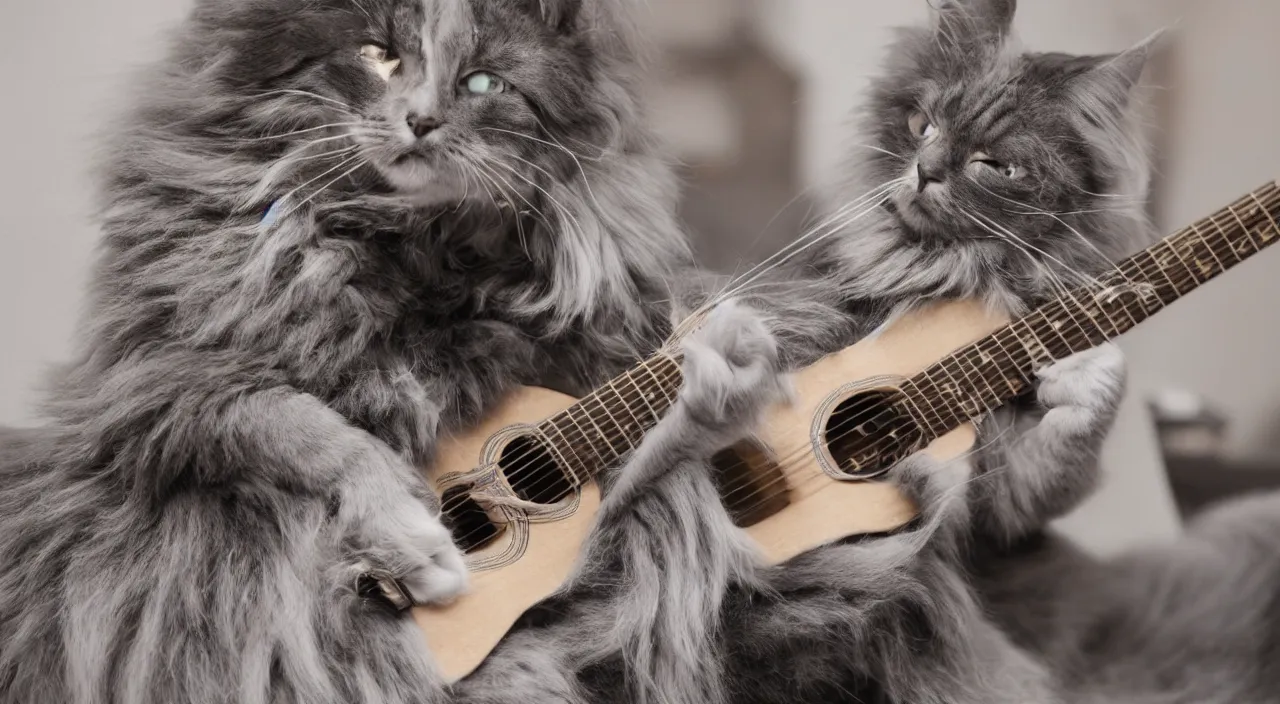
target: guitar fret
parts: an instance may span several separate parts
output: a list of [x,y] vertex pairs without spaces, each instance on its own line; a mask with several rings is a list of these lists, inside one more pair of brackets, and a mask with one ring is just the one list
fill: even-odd
[[1092,291],[1093,304],[1097,310],[1111,327],[1110,332],[1103,328],[1103,332],[1108,338],[1116,336],[1122,331],[1122,327],[1118,324],[1107,309],[1108,301],[1103,299],[1104,291]]
[[[1150,262],[1169,285],[1171,291],[1174,297],[1180,295],[1176,284],[1168,272],[1150,252],[1145,250],[1130,260],[1149,281],[1153,278],[1148,273],[1139,258],[1144,257]],[[1156,288],[1158,297],[1163,305],[1165,302],[1164,297],[1159,295],[1159,286],[1152,281],[1152,285]]]
[[[1260,251],[1262,247],[1266,246],[1271,240],[1280,235],[1280,224],[1278,224],[1267,207],[1257,198],[1256,194],[1249,195],[1257,205],[1259,209],[1265,216],[1271,225],[1270,232],[1270,236],[1266,235],[1268,231],[1265,227],[1258,235],[1262,240],[1263,244],[1260,246],[1254,243],[1255,251]],[[1252,233],[1250,233],[1250,239],[1252,243]]]
[[[623,437],[626,441],[629,448],[633,448],[643,434],[646,429],[643,421],[637,416],[633,405],[633,401],[629,401],[616,384],[617,379],[612,379],[606,384],[619,401],[619,405],[631,420],[630,425],[620,426]],[[632,437],[638,431],[639,436]]]
[[567,463],[570,458],[564,456],[564,452],[573,453],[572,461],[578,463],[573,474],[577,475],[577,468],[581,468],[586,474],[590,474],[591,469],[587,462],[582,461],[582,456],[577,451],[577,447],[570,440],[556,420],[551,419],[543,424],[539,425],[539,431],[550,443],[550,430],[554,430],[559,437],[559,441],[563,450],[561,453]]
[[[1208,241],[1197,225],[1193,223],[1190,227],[1194,237],[1188,239],[1188,250],[1191,254],[1198,270],[1206,281],[1212,278],[1226,268],[1213,251]],[[1207,250],[1211,263],[1204,258],[1204,254]],[[1197,246],[1202,251],[1197,253]]]
[[[954,354],[942,360],[944,370],[948,360],[956,366],[956,370],[964,377],[965,385],[956,385],[953,390],[953,394],[957,399],[957,405],[961,407],[965,412],[974,413],[981,411],[971,411],[969,406],[978,403],[971,393],[965,393],[965,388],[969,388],[977,390],[973,380],[960,362],[960,358]],[[949,370],[947,375],[951,376]]]
[[[906,385],[910,386],[914,394],[908,394],[908,399],[916,410],[918,415],[916,419],[921,426],[929,429],[935,433],[941,433],[946,426],[941,414],[931,400],[936,394],[929,394],[920,388],[920,382],[928,382],[931,387],[936,386],[927,371],[917,377],[906,381]],[[929,418],[930,413],[935,418]]]
[[[1194,252],[1189,251],[1189,242],[1195,232],[1188,228],[1181,236],[1168,241],[1167,245],[1174,253],[1197,287],[1202,284],[1208,279],[1202,279],[1203,274],[1194,263]],[[1191,255],[1193,259],[1189,262],[1184,255]]]
[[[994,399],[999,399],[1000,395],[995,389],[983,370],[985,365],[981,364],[981,355],[978,361],[970,358],[970,354],[976,353],[982,355],[982,349],[973,345],[963,351],[962,356],[958,357],[958,360],[968,362],[970,368],[986,388],[987,397],[979,400],[981,404],[989,403],[987,398]],[[975,391],[981,393],[981,390],[975,387]],[[969,378],[967,371],[966,378]]]
[[1220,274],[1239,264],[1243,260],[1232,243],[1241,236],[1248,240],[1248,228],[1241,229],[1238,236],[1233,234],[1217,222],[1213,221],[1215,236],[1208,245],[1211,252],[1221,264]]
[[1052,356],[1048,350],[1034,330],[1025,318],[1015,321],[1015,325],[1021,325],[1024,330],[1030,338],[1029,340],[1025,337],[1020,337],[1020,342],[1024,347],[1027,352],[1031,362],[1037,369],[1039,364],[1046,360],[1052,361]]
[[[608,438],[600,427],[586,410],[584,405],[580,403],[566,409],[565,413],[574,419],[576,425],[582,433],[584,439],[592,449],[594,454],[601,459],[601,464],[608,464],[617,459],[614,449]],[[575,413],[575,408],[584,416],[587,424],[594,433],[590,433],[578,420]],[[594,437],[603,442],[603,446],[598,445],[589,438]],[[608,457],[615,454],[613,458]]]
[[644,391],[637,382],[634,377],[631,371],[626,376],[627,380],[637,392],[637,397],[645,406],[650,414],[651,419],[650,424],[655,424],[660,421],[662,416],[647,399]]
[[605,402],[598,390],[597,393],[592,395],[598,409],[609,421],[612,426],[618,429],[619,435],[605,435],[606,441],[612,451],[620,457],[628,448],[620,449],[618,446],[618,440],[626,441],[628,446],[630,443],[624,432],[624,427],[609,409],[609,405]]
[[962,390],[961,385],[945,366],[945,360],[935,367],[935,374],[942,374],[944,387],[938,389],[939,393],[945,393],[951,398],[951,403],[942,405],[939,410],[939,415],[945,426],[949,427],[954,426],[960,414],[956,409],[961,406],[965,396]]
[[[617,439],[612,443],[617,452],[619,439],[625,447],[621,448],[620,454],[635,448],[635,443],[627,433],[628,428],[635,429],[636,423],[636,417],[632,414],[630,426],[625,424],[609,410],[609,403],[599,402],[600,409],[618,431]],[[626,400],[621,397],[611,379],[607,382],[608,387],[614,394],[614,398],[618,399],[616,411],[627,411],[629,416],[631,412],[627,407]]]
[[[1240,263],[1243,259],[1231,244],[1233,239],[1227,231],[1218,221],[1216,214],[1209,218],[1210,222],[1219,235],[1219,240],[1226,245],[1226,248],[1235,259],[1235,263]],[[1239,227],[1241,234],[1247,237],[1249,228],[1235,211],[1235,210],[1229,207],[1228,211],[1231,216]],[[1229,266],[1223,263],[1221,268],[1225,271]]]
[[[1189,265],[1184,261],[1179,253],[1171,244],[1172,240],[1163,240],[1157,246],[1165,251],[1166,258],[1171,255],[1191,279],[1191,286],[1188,290],[1193,290],[1200,283]],[[1187,292],[1175,284],[1175,287],[1179,296],[1183,295]],[[1167,262],[1164,262],[1165,266],[1169,266]]]
[[[1001,338],[1001,336],[1011,331],[1011,328],[1006,328],[996,332],[991,338],[994,343],[1000,347],[1001,351],[1010,364],[1016,369],[1020,367],[1016,359],[1008,349]],[[1017,384],[1009,379],[1002,370],[1001,375],[1002,379],[1010,389],[1010,396],[1015,396],[1021,392],[1025,380],[1019,375]]]
[[[1091,347],[1107,339],[1104,331],[1098,326],[1095,315],[1090,311],[1089,307],[1083,304],[1077,296],[1077,292],[1069,291],[1068,297],[1073,305],[1068,305],[1064,302],[1061,307],[1067,311],[1072,320],[1076,325],[1080,334],[1088,344]],[[1088,320],[1088,324],[1081,324],[1073,307],[1083,313]],[[1101,338],[1095,342],[1093,332],[1101,333]]]
[[1062,323],[1059,321],[1050,320],[1042,308],[1035,312],[1063,343],[1065,352],[1069,354],[1076,352],[1071,342],[1062,334],[1061,329]]
[[[649,364],[644,364],[643,368],[653,381],[657,390],[662,393],[665,400],[668,404],[674,403],[675,399],[675,395],[669,395],[666,391],[666,385],[663,380],[657,376]],[[648,398],[651,400],[655,392],[648,393]]]

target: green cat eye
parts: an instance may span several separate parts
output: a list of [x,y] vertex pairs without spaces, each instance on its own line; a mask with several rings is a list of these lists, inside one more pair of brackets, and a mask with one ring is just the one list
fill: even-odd
[[500,78],[491,73],[483,71],[478,71],[464,78],[462,82],[467,91],[473,94],[479,95],[494,94],[503,92],[507,87],[505,82]]

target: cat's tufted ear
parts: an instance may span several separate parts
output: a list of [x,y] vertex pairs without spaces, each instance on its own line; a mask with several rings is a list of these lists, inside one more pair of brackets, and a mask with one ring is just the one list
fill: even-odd
[[1010,34],[1018,0],[940,0],[935,18],[935,30],[951,41],[966,39],[972,41],[999,41]]
[[1139,83],[1148,62],[1164,33],[1158,32],[1123,53],[1094,57],[1081,57],[1086,66],[1071,81],[1075,97],[1080,101],[1096,110],[1123,111],[1129,106],[1135,87]]

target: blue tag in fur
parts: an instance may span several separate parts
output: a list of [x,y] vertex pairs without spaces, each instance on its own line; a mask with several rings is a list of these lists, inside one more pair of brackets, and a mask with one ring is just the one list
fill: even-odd
[[277,200],[271,204],[261,220],[261,227],[268,228],[275,224],[280,214],[281,201]]

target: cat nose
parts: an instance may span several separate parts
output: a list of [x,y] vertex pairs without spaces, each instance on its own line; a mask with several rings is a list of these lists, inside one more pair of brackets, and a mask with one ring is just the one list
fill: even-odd
[[406,118],[406,123],[416,138],[421,139],[442,126],[442,121],[433,116],[425,116],[414,113],[409,113]]
[[922,193],[931,183],[943,183],[945,179],[943,170],[935,165],[926,166],[923,162],[918,162],[917,166],[918,178],[918,193]]

